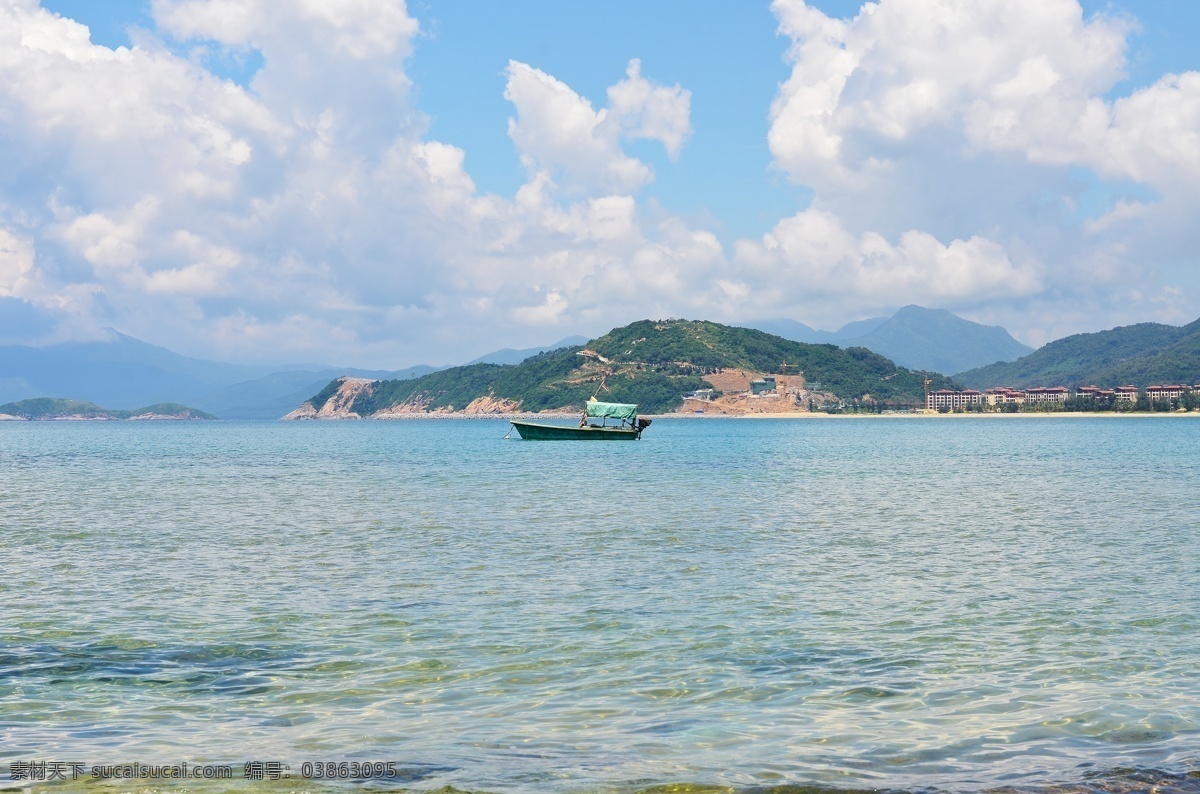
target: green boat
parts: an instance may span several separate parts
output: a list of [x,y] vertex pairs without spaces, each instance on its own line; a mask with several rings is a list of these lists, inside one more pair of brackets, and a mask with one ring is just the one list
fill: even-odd
[[[516,428],[521,438],[527,440],[638,440],[645,428],[650,425],[652,420],[637,416],[637,405],[599,402],[594,397],[586,403],[585,411],[578,426],[553,425],[514,420],[510,423]],[[620,420],[620,425],[607,426],[607,419]],[[589,422],[590,419],[599,419],[600,423]]]

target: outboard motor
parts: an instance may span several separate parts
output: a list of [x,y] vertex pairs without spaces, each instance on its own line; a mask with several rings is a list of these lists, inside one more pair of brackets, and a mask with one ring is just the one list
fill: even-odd
[[640,439],[641,432],[652,423],[651,419],[644,417],[637,417],[635,421],[635,428]]

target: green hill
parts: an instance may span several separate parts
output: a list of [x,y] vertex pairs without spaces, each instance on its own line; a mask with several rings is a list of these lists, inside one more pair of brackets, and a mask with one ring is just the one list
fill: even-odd
[[1029,355],[1009,363],[999,363],[961,373],[955,377],[967,386],[978,389],[1000,386],[1022,387],[1060,385],[1071,387],[1090,384],[1113,386],[1128,383],[1144,386],[1156,382],[1182,382],[1190,384],[1200,381],[1200,319],[1182,327],[1150,323],[1120,327],[1101,332],[1075,335],[1051,342]]
[[[866,349],[797,343],[753,329],[730,327],[711,322],[679,320],[656,321],[644,320],[613,330],[587,344],[539,354],[517,365],[476,364],[448,369],[413,379],[378,381],[358,393],[349,409],[362,417],[402,404],[425,410],[462,409],[477,398],[489,396],[518,403],[523,411],[576,408],[603,387],[609,399],[638,403],[645,413],[662,413],[680,406],[683,394],[709,385],[704,378],[722,369],[735,368],[764,373],[802,373],[807,383],[821,383],[821,390],[847,400],[869,398],[887,404],[917,405],[923,398],[925,373],[911,372]],[[342,382],[336,379],[308,402],[318,410],[339,391]],[[953,385],[945,376],[931,375],[935,389]]]
[[131,411],[106,409],[86,401],[63,398],[35,398],[0,405],[0,414],[31,420],[77,419],[114,420],[157,417],[177,419],[198,419],[213,420],[218,418],[199,410],[175,403],[159,403]]

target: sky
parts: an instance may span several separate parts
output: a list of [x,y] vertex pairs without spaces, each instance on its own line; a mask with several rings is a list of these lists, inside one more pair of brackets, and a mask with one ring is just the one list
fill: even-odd
[[594,336],[637,319],[679,317],[737,323],[789,318],[826,330],[914,303],[1004,327],[1033,347],[1066,335],[1144,321],[1184,324],[1200,317],[1200,190],[1200,52],[1200,5],[1189,0],[827,0],[610,2],[410,0],[0,0],[0,344],[40,344],[104,338],[112,329],[191,356],[245,362],[309,361],[393,369],[420,363],[458,363],[499,348],[545,345],[570,335]]

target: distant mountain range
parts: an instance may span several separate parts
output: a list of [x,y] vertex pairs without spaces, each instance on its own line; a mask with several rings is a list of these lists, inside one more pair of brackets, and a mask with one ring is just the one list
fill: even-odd
[[0,402],[46,397],[68,397],[100,404],[127,407],[172,401],[194,402],[197,397],[232,383],[254,379],[270,373],[271,368],[218,363],[185,357],[168,350],[114,332],[108,341],[60,344],[46,347],[0,346]]
[[743,323],[742,326],[756,329],[794,341],[810,344],[838,344],[843,341],[857,338],[865,335],[889,320],[889,317],[877,317],[848,323],[837,331],[818,330],[798,321],[784,318]]
[[23,346],[0,346],[0,403],[45,397],[68,398],[102,405],[131,407],[161,403],[185,403],[223,418],[276,419],[336,375],[397,378],[417,376],[433,371],[435,367],[415,367],[397,372],[312,365],[269,366],[228,364],[187,357],[113,331],[108,341],[63,344],[38,348]]
[[582,336],[569,336],[549,346],[515,350],[510,348],[505,348],[469,361],[466,365],[485,363],[489,364],[512,365],[518,364],[533,356],[543,353],[564,348],[581,345],[587,342],[589,338]]
[[[868,348],[904,367],[944,373],[961,372],[954,380],[973,388],[1000,386],[1148,384],[1154,382],[1195,382],[1200,379],[1200,320],[1183,327],[1146,323],[1057,340],[1034,352],[1017,342],[1004,329],[972,323],[947,312],[908,305],[891,317],[857,321],[834,332],[820,331],[790,320],[755,323],[757,329],[797,342]],[[275,419],[284,415],[340,376],[396,382],[419,378],[449,368],[423,365],[396,371],[358,369],[315,364],[282,366],[228,364],[192,358],[113,332],[109,341],[63,344],[46,347],[0,346],[0,404],[45,397],[68,398],[124,410],[166,403],[183,404],[226,419]],[[584,341],[577,335],[542,348],[499,350],[473,360],[471,367],[512,364]]]
[[[18,345],[0,346],[0,404],[50,396],[93,404],[133,407],[167,403],[184,403],[225,419],[278,419],[338,376],[399,380],[421,376],[447,367],[420,365],[400,370],[372,370],[316,364],[302,365],[249,365],[227,364],[188,357],[113,331],[107,341],[62,344],[38,348]],[[532,355],[586,341],[585,337],[569,337],[553,345],[525,350],[501,349],[475,360],[498,364],[517,363]],[[119,413],[123,409],[96,409]]]
[[1010,363],[999,363],[970,370],[956,377],[965,386],[978,389],[1006,386],[1021,388],[1035,386],[1064,386],[1072,388],[1087,384],[1109,387],[1126,384],[1144,386],[1156,383],[1183,383],[1191,385],[1200,381],[1200,319],[1181,327],[1152,323],[1137,324],[1094,333],[1079,334],[1051,342],[1031,354]]
[[234,383],[198,396],[194,404],[223,418],[232,419],[277,419],[295,406],[297,399],[304,399],[304,395],[311,394],[313,388],[319,388],[331,378],[339,376],[405,378],[419,377],[442,368],[420,365],[397,371],[367,370],[352,368],[323,367],[319,369],[299,369],[274,372],[256,379]]
[[749,323],[748,326],[798,342],[835,344],[843,348],[863,347],[887,357],[902,367],[951,374],[1001,361],[1011,361],[1033,352],[1031,348],[1017,341],[1003,327],[983,325],[963,319],[948,311],[908,305],[890,316],[851,322],[835,332],[817,330],[797,321],[785,319]]

